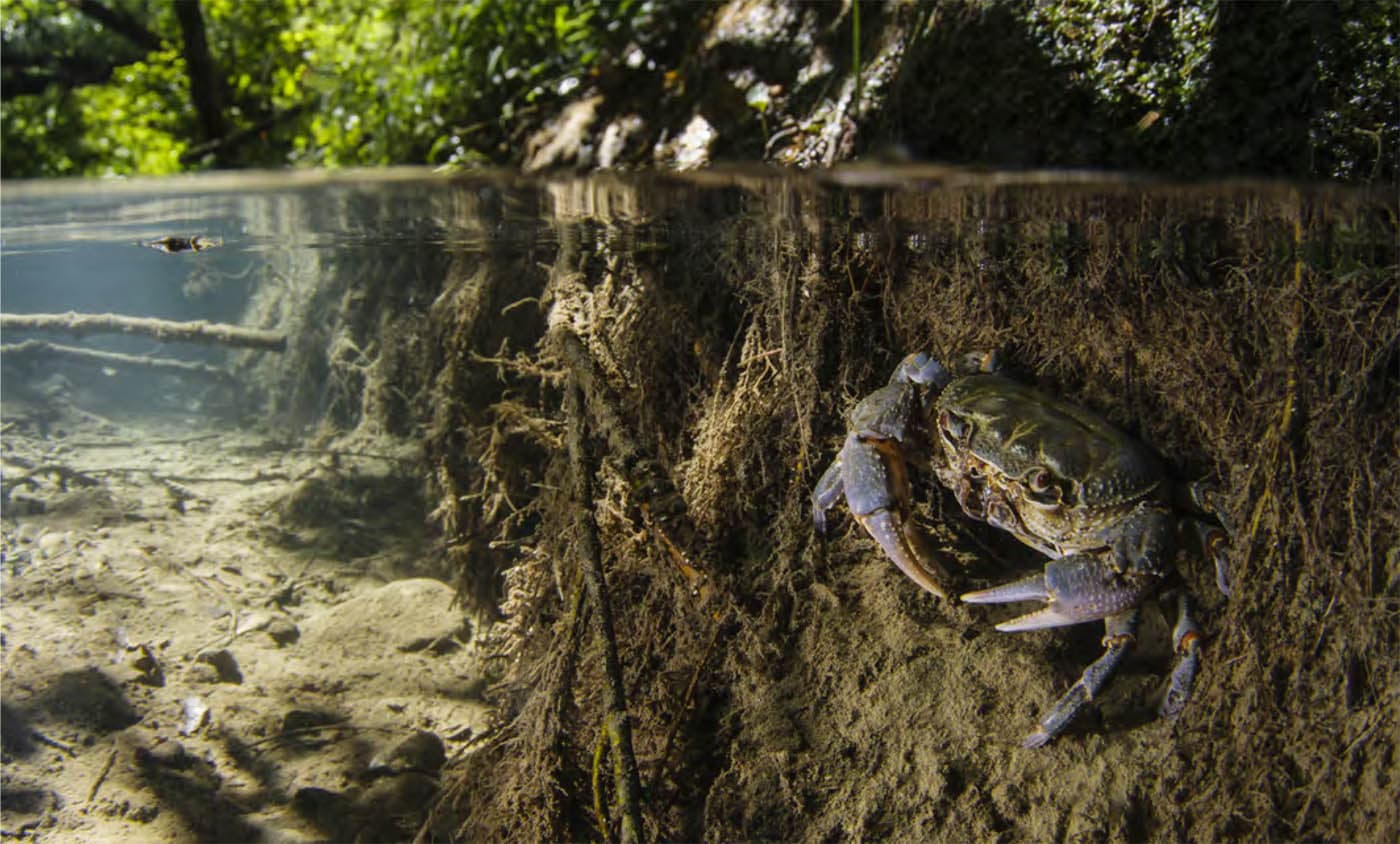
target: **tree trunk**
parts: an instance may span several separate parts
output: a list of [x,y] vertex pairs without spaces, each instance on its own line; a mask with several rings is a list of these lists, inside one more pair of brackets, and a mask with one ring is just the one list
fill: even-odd
[[[205,140],[212,141],[223,137],[228,132],[224,116],[222,82],[217,72],[209,50],[201,7],[198,0],[173,0],[174,11],[181,27],[186,65],[190,83],[190,91]],[[216,150],[215,154],[217,163],[223,163]]]

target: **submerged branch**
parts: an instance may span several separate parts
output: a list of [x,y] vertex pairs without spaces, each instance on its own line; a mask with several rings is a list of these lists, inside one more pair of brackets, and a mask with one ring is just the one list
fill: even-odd
[[185,341],[283,352],[286,347],[286,336],[276,332],[200,320],[185,322],[110,314],[85,314],[70,312],[65,314],[0,314],[0,331],[27,330],[62,332],[78,338],[92,334],[132,334],[150,336],[163,341]]
[[203,376],[228,381],[234,379],[230,372],[222,368],[203,363],[101,351],[52,343],[45,341],[29,340],[18,343],[0,345],[0,358],[56,358],[91,364],[143,368],[178,374]]

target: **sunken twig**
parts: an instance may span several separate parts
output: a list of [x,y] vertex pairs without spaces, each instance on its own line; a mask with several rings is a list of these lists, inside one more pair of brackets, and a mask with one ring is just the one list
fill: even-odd
[[58,359],[114,367],[135,367],[177,374],[202,376],[223,380],[231,380],[232,376],[227,370],[208,364],[190,361],[108,352],[35,340],[27,340],[19,343],[0,345],[0,356],[13,360],[21,358],[40,359]]

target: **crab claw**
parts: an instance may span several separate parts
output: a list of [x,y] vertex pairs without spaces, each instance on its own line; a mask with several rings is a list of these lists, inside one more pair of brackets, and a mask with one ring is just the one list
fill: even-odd
[[1028,600],[1043,600],[1048,606],[1038,611],[998,624],[997,629],[1005,633],[1069,625],[1103,619],[1136,606],[1155,586],[1156,578],[1150,575],[1131,576],[1119,572],[1101,558],[1088,554],[1076,554],[1054,560],[1046,565],[1044,572],[1000,586],[963,594],[962,599],[970,603],[1004,603]]
[[825,529],[825,511],[835,505],[843,495],[851,513],[902,572],[921,587],[938,597],[949,599],[949,592],[940,585],[948,579],[946,572],[933,560],[925,544],[908,519],[908,482],[905,461],[896,441],[867,438],[853,432],[847,439],[839,455],[819,481],[812,497],[814,521],[820,533]]
[[931,386],[940,391],[952,381],[952,375],[941,363],[926,353],[920,352],[907,356],[896,369],[891,378],[891,383],[897,384],[909,382]]
[[905,575],[925,590],[945,600],[949,599],[949,594],[940,584],[940,580],[946,581],[948,575],[938,565],[931,560],[923,542],[900,515],[887,509],[862,516],[857,516],[857,520],[877,542],[885,553]]

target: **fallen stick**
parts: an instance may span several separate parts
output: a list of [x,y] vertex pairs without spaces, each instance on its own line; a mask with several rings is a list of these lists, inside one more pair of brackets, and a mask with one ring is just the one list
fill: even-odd
[[291,476],[285,473],[259,471],[251,476],[216,476],[165,475],[152,472],[149,467],[111,467],[89,470],[89,474],[94,476],[139,474],[148,475],[156,482],[163,484],[167,482],[183,483],[221,483],[250,485],[266,482],[291,480]]
[[[70,482],[81,487],[92,487],[100,485],[100,481],[96,480],[92,475],[71,468],[61,464],[51,463],[34,465],[28,474],[15,480],[14,484],[23,484],[38,476],[53,475],[58,477],[60,488],[66,491]],[[17,462],[11,457],[6,457],[6,461]],[[26,485],[35,485],[31,483]]]
[[85,805],[93,802],[111,770],[118,754],[118,749],[114,746],[107,758],[105,763],[89,790],[85,803]]
[[286,351],[286,336],[276,332],[233,325],[207,322],[202,320],[185,322],[110,314],[87,314],[70,312],[65,314],[0,314],[0,331],[27,330],[59,332],[80,338],[92,334],[132,334],[149,336],[164,341],[183,341],[276,351]]
[[61,751],[71,757],[75,757],[79,754],[74,747],[54,739],[38,731],[31,728],[29,732],[32,738],[42,744]]
[[35,340],[27,340],[19,343],[0,345],[0,358],[57,358],[86,363],[110,366],[135,367],[188,375],[196,375],[230,381],[234,377],[225,369],[204,363],[100,351]]
[[182,437],[144,439],[140,441],[111,439],[103,440],[90,440],[64,439],[63,446],[71,448],[124,448],[138,446],[165,445],[178,445],[225,437],[226,433],[214,432]]
[[571,379],[566,389],[567,441],[575,503],[579,528],[577,540],[582,564],[582,573],[588,597],[593,606],[593,627],[602,647],[609,694],[604,726],[609,742],[613,760],[614,789],[622,810],[621,839],[624,844],[639,844],[644,841],[640,801],[641,790],[638,769],[633,749],[623,678],[608,599],[593,504],[592,469],[585,455],[584,434],[585,428],[582,390],[576,379]]

